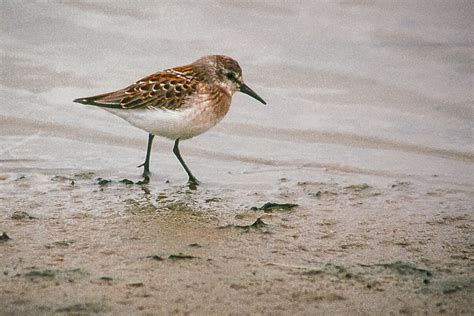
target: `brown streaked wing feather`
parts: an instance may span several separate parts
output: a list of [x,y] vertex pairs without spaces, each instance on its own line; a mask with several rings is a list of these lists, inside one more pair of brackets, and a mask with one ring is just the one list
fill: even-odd
[[112,108],[130,109],[149,108],[157,108],[173,110],[179,109],[185,102],[188,97],[196,91],[197,81],[191,74],[193,69],[189,66],[182,66],[153,74],[142,79],[124,89],[109,93],[88,98],[78,99],[77,102]]

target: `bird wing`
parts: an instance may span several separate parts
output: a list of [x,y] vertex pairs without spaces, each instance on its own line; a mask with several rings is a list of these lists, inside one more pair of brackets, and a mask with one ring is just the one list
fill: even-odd
[[95,96],[77,99],[73,101],[75,102],[103,107],[122,109],[126,110],[146,108],[156,108],[172,110],[176,110],[180,108],[184,105],[187,98],[197,91],[198,80],[193,74],[191,66],[180,67],[169,69],[150,75],[123,89],[116,91]]

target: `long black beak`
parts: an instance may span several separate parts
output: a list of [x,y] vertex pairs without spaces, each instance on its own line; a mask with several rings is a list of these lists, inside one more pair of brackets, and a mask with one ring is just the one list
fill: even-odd
[[262,103],[265,104],[267,103],[259,96],[249,87],[246,84],[242,83],[240,87],[240,92],[244,93],[256,99]]

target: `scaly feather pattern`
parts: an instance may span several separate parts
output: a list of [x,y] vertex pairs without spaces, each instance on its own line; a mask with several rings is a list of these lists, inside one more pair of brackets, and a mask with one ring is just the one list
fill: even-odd
[[168,69],[148,76],[125,88],[120,90],[91,97],[74,100],[75,102],[109,108],[125,109],[156,108],[171,110],[176,110],[182,107],[186,101],[192,94],[196,93],[199,82],[199,77],[194,73],[191,65]]

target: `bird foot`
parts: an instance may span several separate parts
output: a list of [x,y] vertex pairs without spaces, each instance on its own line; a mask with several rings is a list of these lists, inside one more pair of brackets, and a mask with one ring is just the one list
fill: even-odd
[[145,176],[144,174],[144,179],[140,181],[136,182],[136,184],[141,185],[148,184],[150,180],[149,176]]
[[188,179],[187,186],[192,190],[196,190],[197,186],[201,184],[201,182],[196,179],[197,178],[191,177]]

